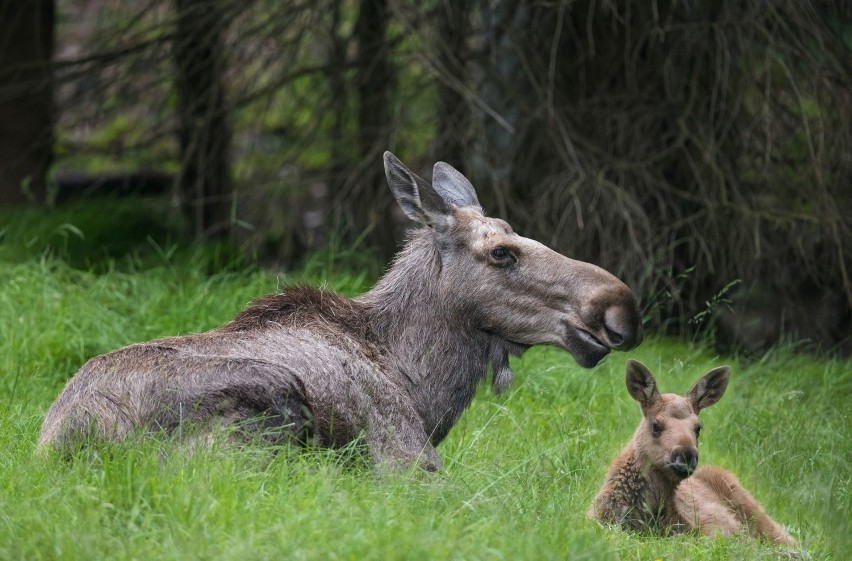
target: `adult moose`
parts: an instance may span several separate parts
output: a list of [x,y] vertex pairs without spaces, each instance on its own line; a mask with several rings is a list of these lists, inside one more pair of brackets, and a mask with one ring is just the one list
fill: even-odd
[[280,442],[312,440],[321,446],[341,446],[363,436],[374,463],[404,466],[416,463],[432,471],[442,464],[435,449],[471,401],[476,386],[492,365],[495,391],[501,391],[512,381],[507,358],[539,343],[567,349],[583,367],[594,367],[611,349],[628,350],[640,342],[640,320],[635,300],[627,286],[601,268],[565,257],[537,242],[517,235],[504,220],[485,217],[472,185],[461,173],[442,161],[434,164],[432,185],[410,171],[388,151],[383,160],[391,191],[407,216],[427,227],[414,231],[388,271],[372,290],[353,300],[316,288],[296,287],[256,300],[226,325],[206,333],[166,338],[125,347],[89,360],[70,381],[49,410],[41,432],[39,446],[67,450],[91,438],[120,440],[137,430],[161,430],[196,436],[212,434],[217,427],[234,426],[232,434]]

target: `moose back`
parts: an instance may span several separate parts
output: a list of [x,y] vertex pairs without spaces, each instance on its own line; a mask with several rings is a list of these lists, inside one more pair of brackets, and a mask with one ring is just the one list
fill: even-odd
[[442,464],[434,448],[445,436],[472,399],[475,388],[492,366],[494,390],[503,391],[512,381],[507,357],[540,343],[566,349],[583,367],[593,367],[611,350],[627,350],[641,342],[640,319],[635,299],[626,285],[599,267],[567,258],[533,240],[519,236],[503,219],[485,217],[472,185],[462,174],[444,162],[435,163],[431,184],[413,173],[388,151],[383,159],[391,191],[407,216],[424,226],[413,232],[391,266],[372,290],[352,300],[326,290],[300,286],[256,300],[226,325],[206,333],[166,338],[132,345],[90,359],[68,383],[47,413],[38,445],[68,451],[92,440],[121,440],[141,431],[161,431],[193,437],[217,435],[224,426],[230,438],[253,438],[276,443],[312,441],[321,446],[339,447],[362,437],[375,464],[405,467],[414,463],[433,471]]

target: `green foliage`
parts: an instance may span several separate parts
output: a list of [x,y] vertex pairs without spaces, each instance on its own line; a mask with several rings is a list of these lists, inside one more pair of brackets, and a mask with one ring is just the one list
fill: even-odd
[[189,247],[185,221],[166,199],[161,197],[131,197],[119,198],[106,197],[71,202],[49,210],[32,208],[0,210],[0,260],[12,263],[26,263],[36,256],[50,263],[60,262],[73,268],[93,271],[98,273],[112,270],[137,271],[157,267],[182,267],[212,274],[230,270],[244,270],[253,266],[253,255],[227,244],[211,244]]
[[75,267],[103,266],[104,261],[117,258],[145,248],[151,250],[153,244],[166,245],[179,237],[181,225],[162,199],[135,199],[115,200],[108,198],[74,203],[48,211],[33,208],[21,209],[0,209],[0,223],[5,225],[0,232],[0,258],[10,261],[23,262],[35,255],[43,257],[58,257]]
[[[354,257],[316,259],[300,274],[278,276],[254,269],[221,268],[213,274],[198,262],[209,262],[205,251],[169,250],[139,268],[104,267],[99,273],[71,267],[39,242],[31,246],[33,258],[0,254],[0,474],[0,559],[423,559],[773,559],[782,556],[774,547],[741,539],[724,540],[685,536],[666,540],[598,526],[584,516],[609,463],[634,430],[640,413],[624,388],[624,355],[614,355],[592,372],[580,368],[562,351],[537,347],[515,362],[516,384],[504,397],[493,397],[485,386],[439,450],[446,468],[436,475],[413,472],[375,477],[363,462],[353,461],[345,451],[274,452],[264,447],[216,448],[189,455],[178,445],[159,438],[86,450],[71,461],[33,455],[42,416],[69,376],[89,357],[129,343],[166,335],[203,331],[224,323],[251,298],[279,289],[285,283],[318,280],[349,294],[361,292],[370,279],[344,272]],[[778,521],[790,527],[803,548],[802,559],[843,559],[850,546],[849,398],[852,394],[852,362],[818,361],[782,350],[764,361],[746,365],[734,360],[732,384],[722,402],[703,413],[702,460],[732,469]],[[652,338],[631,354],[654,370],[663,391],[685,391],[701,373],[725,361],[702,347]],[[77,221],[84,235],[90,226]]]

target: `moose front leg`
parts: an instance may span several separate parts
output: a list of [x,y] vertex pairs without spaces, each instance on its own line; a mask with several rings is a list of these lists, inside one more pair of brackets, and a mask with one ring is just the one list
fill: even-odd
[[433,472],[442,468],[442,462],[424,430],[420,418],[412,411],[402,415],[398,414],[388,415],[386,411],[374,410],[370,415],[370,426],[367,432],[367,442],[373,463],[379,468],[389,468],[393,470],[406,470],[414,466]]

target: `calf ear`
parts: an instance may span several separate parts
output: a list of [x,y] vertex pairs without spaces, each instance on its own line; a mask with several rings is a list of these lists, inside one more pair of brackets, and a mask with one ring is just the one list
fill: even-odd
[[657,388],[656,382],[651,372],[645,365],[638,361],[630,359],[626,365],[626,384],[629,393],[644,409],[654,401],[660,395]]
[[415,174],[390,152],[384,152],[384,166],[389,185],[398,203],[404,212],[409,218],[427,226],[444,231],[450,228],[453,224],[452,207],[430,184]]
[[697,381],[685,396],[691,400],[696,413],[716,403],[725,393],[729,381],[730,373],[730,368],[727,366],[721,366],[713,369],[708,372]]

